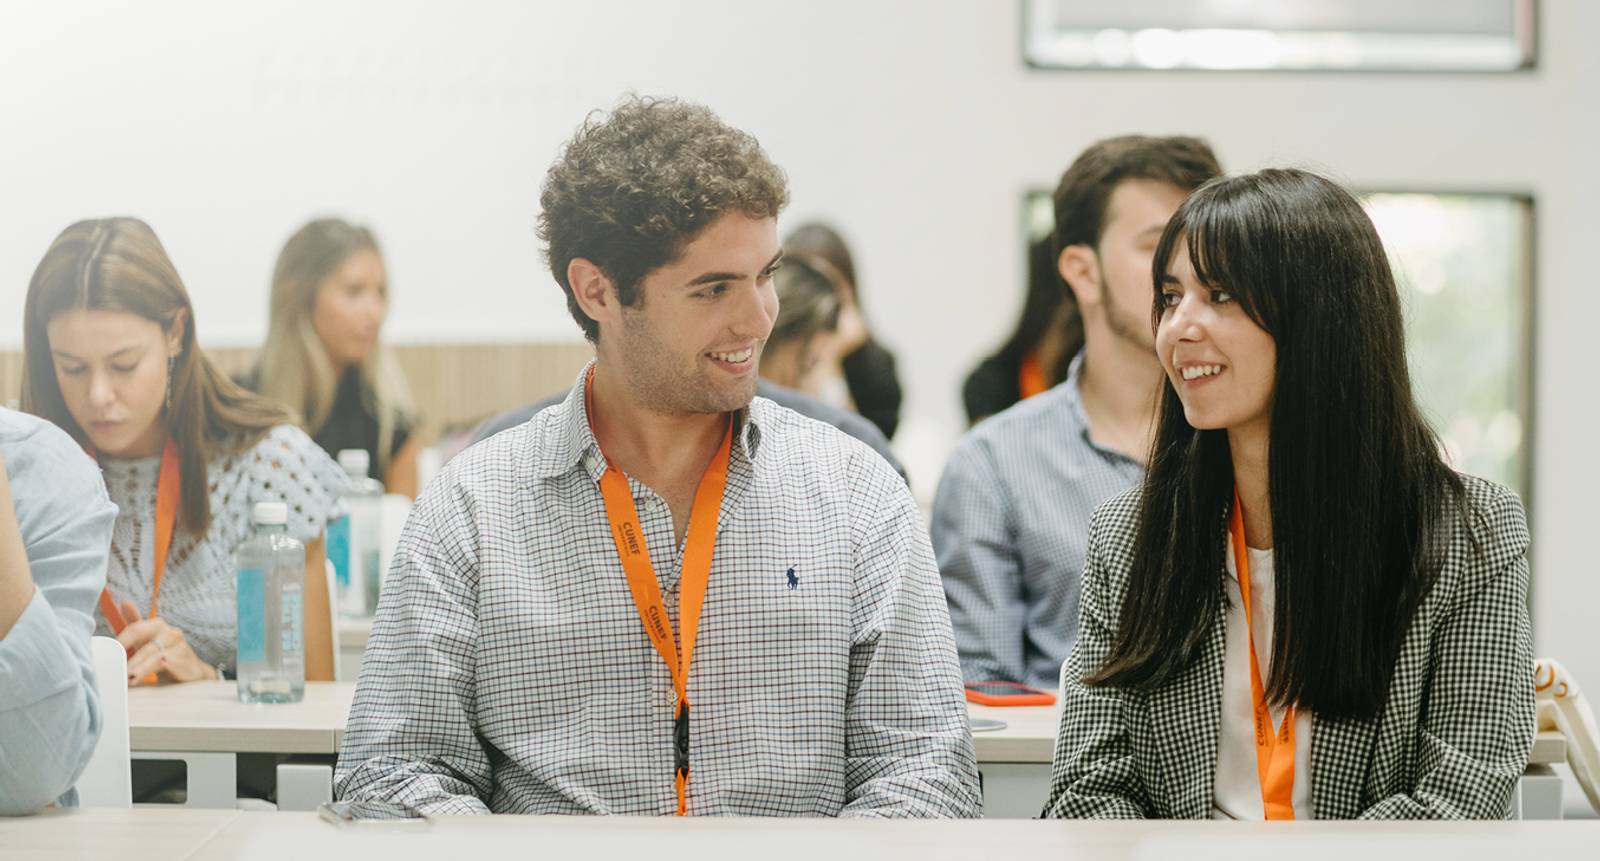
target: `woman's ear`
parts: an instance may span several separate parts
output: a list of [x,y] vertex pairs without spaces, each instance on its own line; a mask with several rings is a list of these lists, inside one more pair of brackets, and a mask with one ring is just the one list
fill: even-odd
[[166,333],[169,358],[175,358],[182,354],[184,339],[188,324],[188,309],[180,307],[167,327]]

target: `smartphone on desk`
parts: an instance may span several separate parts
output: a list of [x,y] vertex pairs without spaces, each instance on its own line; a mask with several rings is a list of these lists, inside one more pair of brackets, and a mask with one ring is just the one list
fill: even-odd
[[1046,691],[1018,683],[1005,681],[969,681],[965,683],[966,699],[970,702],[987,706],[1031,706],[1054,705],[1056,701],[1055,695]]
[[418,826],[425,827],[431,824],[432,820],[426,813],[410,806],[398,803],[378,801],[336,801],[319,804],[318,811],[320,818],[339,826],[372,826],[395,825],[410,827]]

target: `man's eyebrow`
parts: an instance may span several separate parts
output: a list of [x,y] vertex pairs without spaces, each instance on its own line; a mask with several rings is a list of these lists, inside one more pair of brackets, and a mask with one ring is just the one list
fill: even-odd
[[[702,274],[688,282],[684,285],[690,287],[714,283],[740,280],[745,276],[736,273],[715,271]],[[773,268],[783,256],[781,249],[760,271],[765,272]]]

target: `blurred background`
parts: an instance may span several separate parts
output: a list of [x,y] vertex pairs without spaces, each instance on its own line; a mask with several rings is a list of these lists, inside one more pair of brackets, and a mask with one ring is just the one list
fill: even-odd
[[283,0],[250,6],[178,1],[73,2],[0,6],[0,402],[16,398],[23,298],[31,272],[54,235],[77,219],[125,213],[149,221],[166,245],[194,299],[200,342],[232,371],[247,368],[265,335],[271,267],[287,236],[308,219],[329,214],[370,226],[381,242],[392,298],[383,338],[400,354],[430,440],[567,386],[588,354],[533,237],[540,179],[584,115],[630,91],[698,100],[756,136],[790,176],[793,201],[779,228],[822,219],[840,230],[853,249],[859,303],[875,339],[896,353],[904,398],[893,442],[924,504],[966,422],[960,396],[962,377],[1006,338],[1023,304],[1028,240],[1049,231],[1049,192],[1072,157],[1097,138],[1133,132],[1205,136],[1231,173],[1289,164],[1327,172],[1363,194],[1402,277],[1419,391],[1459,467],[1516,487],[1528,505],[1533,531],[1533,615],[1538,653],[1562,659],[1578,678],[1600,678],[1600,569],[1589,533],[1600,485],[1600,389],[1580,362],[1595,340],[1593,238],[1600,226],[1600,56],[1600,4],[1576,0],[1120,0],[880,0],[588,2]]

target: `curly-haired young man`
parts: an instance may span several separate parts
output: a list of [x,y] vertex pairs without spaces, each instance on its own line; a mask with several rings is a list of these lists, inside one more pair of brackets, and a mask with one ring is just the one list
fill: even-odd
[[930,545],[905,484],[883,459],[845,434],[754,395],[760,354],[778,309],[771,276],[781,257],[775,219],[787,200],[786,179],[750,135],[727,126],[704,106],[630,97],[608,115],[590,116],[549,171],[541,198],[540,232],[554,277],[597,354],[564,401],[458,455],[427,488],[405,527],[374,626],[338,767],[341,798],[401,803],[437,812],[919,816],[976,816],[981,802],[950,622]]

